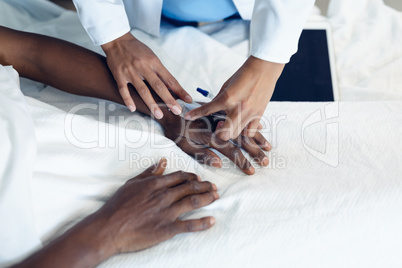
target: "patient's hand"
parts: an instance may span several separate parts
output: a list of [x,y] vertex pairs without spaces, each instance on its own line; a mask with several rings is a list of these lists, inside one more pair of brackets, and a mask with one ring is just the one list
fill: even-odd
[[216,114],[198,119],[194,121],[187,121],[180,117],[176,116],[172,116],[164,122],[159,122],[165,127],[165,136],[174,141],[183,151],[192,156],[198,161],[218,168],[222,167],[222,162],[218,155],[207,148],[213,148],[229,158],[233,162],[246,174],[251,175],[255,173],[255,169],[242,153],[240,148],[244,149],[255,161],[262,166],[267,166],[269,161],[263,150],[269,151],[272,147],[258,130],[253,138],[246,137],[241,135],[236,139],[229,141],[224,141],[216,136],[224,122],[217,119]]
[[184,220],[178,219],[181,215],[207,205],[219,198],[216,186],[208,181],[201,182],[199,177],[194,174],[183,172],[177,172],[162,176],[166,165],[166,159],[162,159],[158,164],[151,167],[141,174],[128,181],[96,212],[87,217],[49,244],[14,267],[94,267],[117,253],[138,251],[155,245],[180,233],[201,231],[209,228],[215,224],[215,219],[211,217],[205,217],[200,219]]
[[115,245],[113,254],[124,252],[131,252],[141,250],[153,246],[174,236],[179,233],[200,231],[208,229],[215,223],[215,219],[211,217],[183,221],[179,219],[181,215],[207,205],[219,198],[216,186],[208,181],[201,182],[197,175],[181,171],[162,176],[166,165],[166,159],[162,159],[159,164],[147,169],[145,172],[130,180],[114,194],[112,198],[97,212],[95,217],[104,222],[104,228],[109,234],[111,245]]

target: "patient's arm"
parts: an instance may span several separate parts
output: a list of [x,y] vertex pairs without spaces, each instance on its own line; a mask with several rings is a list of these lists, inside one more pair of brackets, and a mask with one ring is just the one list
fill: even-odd
[[[65,41],[41,35],[22,32],[0,27],[0,64],[11,65],[18,71],[20,75],[52,86],[58,89],[74,94],[99,98],[116,102],[124,105],[113,77],[107,66],[105,57],[81,47]],[[166,136],[176,142],[179,147],[188,154],[193,156],[199,161],[217,167],[221,166],[221,159],[206,147],[213,148],[219,151],[230,159],[246,173],[250,175],[254,173],[254,169],[238,147],[242,147],[248,153],[260,164],[264,166],[268,165],[268,159],[261,149],[270,150],[270,145],[260,133],[249,139],[240,135],[236,142],[238,146],[233,145],[230,141],[223,141],[212,134],[216,126],[211,117],[202,118],[192,123],[170,113],[160,98],[154,93],[154,98],[159,104],[164,115],[163,119],[155,119],[164,127]],[[139,111],[150,116],[150,111],[135,89],[131,87],[131,93]]]
[[[12,65],[18,72],[21,76],[50,85],[58,89],[74,94],[99,98],[116,102],[125,105],[117,89],[116,84],[107,66],[105,57],[76,45],[62,40],[40,35],[17,31],[0,26],[0,64],[5,65]],[[132,90],[132,94],[138,104],[138,110],[143,113],[150,114],[149,110],[135,90]]]
[[162,159],[159,164],[151,167],[141,174],[126,182],[98,211],[84,219],[61,236],[15,267],[93,267],[112,256],[119,253],[138,251],[155,245],[171,238],[180,233],[201,231],[208,229],[215,223],[215,219],[211,217],[205,217],[200,219],[184,220],[178,219],[181,215],[207,205],[219,198],[216,186],[209,182],[201,182],[199,177],[194,174],[183,172],[177,172],[166,175],[162,175],[166,166],[166,159]]

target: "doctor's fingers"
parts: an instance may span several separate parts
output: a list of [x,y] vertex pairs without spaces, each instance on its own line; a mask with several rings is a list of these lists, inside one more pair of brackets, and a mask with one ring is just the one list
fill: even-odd
[[229,111],[225,121],[218,122],[217,129],[215,130],[215,134],[221,139],[225,141],[227,141],[231,139],[237,138],[243,130],[247,125],[246,117],[241,118],[241,113],[238,113],[237,109],[233,112]]
[[131,112],[133,112],[136,110],[136,106],[129,91],[128,86],[128,81],[123,76],[117,75],[119,76],[115,76],[115,79],[118,87],[119,93],[121,96],[125,105],[126,105]]
[[207,116],[219,111],[226,110],[226,106],[225,106],[221,96],[216,96],[212,101],[201,106],[187,113],[184,118],[187,120],[195,120],[202,117]]
[[[185,91],[173,75],[161,64],[162,65],[155,69],[156,72],[158,76],[162,79],[163,83],[181,99],[190,104],[193,100],[191,96]],[[161,97],[163,100],[162,96]]]
[[262,127],[260,123],[260,117],[257,118],[259,119],[254,119],[249,122],[247,126],[243,129],[242,134],[244,136],[250,137],[254,137],[257,131],[261,129],[260,127]]
[[151,112],[155,117],[155,118],[160,119],[164,116],[162,111],[156,103],[148,87],[141,78],[140,76],[135,76],[133,79],[132,83],[134,87]]
[[148,82],[154,91],[163,101],[172,112],[177,115],[181,114],[182,110],[181,107],[172,96],[165,84],[157,75],[150,70],[145,74],[144,73],[144,77]]

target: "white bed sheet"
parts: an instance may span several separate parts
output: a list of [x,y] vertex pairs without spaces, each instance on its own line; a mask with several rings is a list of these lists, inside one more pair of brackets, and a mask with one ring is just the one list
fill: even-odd
[[[211,215],[217,218],[217,224],[211,230],[196,234],[178,236],[153,248],[138,253],[116,256],[100,266],[107,267],[206,267],[242,267],[340,267],[400,267],[402,263],[399,256],[402,245],[402,213],[402,182],[401,169],[402,101],[319,103],[271,103],[265,114],[272,124],[273,117],[281,119],[276,130],[268,128],[265,134],[275,147],[268,155],[271,161],[269,168],[258,168],[254,176],[245,176],[231,163],[226,163],[220,170],[198,164],[162,135],[161,128],[143,116],[130,114],[123,107],[116,105],[114,111],[108,111],[110,103],[69,95],[24,79],[22,86],[34,124],[38,150],[35,161],[32,184],[33,210],[36,226],[37,238],[46,241],[103,204],[106,198],[128,179],[141,172],[145,168],[137,166],[141,161],[130,161],[130,157],[156,161],[161,157],[167,157],[169,162],[168,173],[183,168],[217,184],[222,199],[185,217],[196,217]],[[198,86],[217,91],[224,80],[246,59],[243,55],[194,28],[166,29],[163,36],[157,39],[135,31],[136,35],[151,47],[185,87],[195,96],[194,89]],[[0,24],[63,38],[100,52],[99,48],[93,47],[79,24],[76,14],[56,8],[46,9],[47,21],[8,20],[7,16],[18,17],[21,12],[0,1]],[[118,158],[122,148],[109,143],[101,148],[79,149],[67,139],[69,132],[65,126],[69,110],[82,102],[106,108],[106,117],[100,118],[96,109],[86,109],[72,119],[73,133],[82,141],[92,141],[104,137],[104,129],[125,133],[134,139],[145,140],[140,150],[136,148],[125,148],[125,161]],[[360,84],[351,79],[344,79],[342,84],[344,92],[356,88],[371,93],[373,83]],[[120,116],[137,120],[138,124],[119,125],[104,118]],[[361,63],[357,60],[353,62],[341,61],[340,76],[349,65]],[[154,147],[147,141],[152,134],[156,144],[171,145],[165,148]],[[367,7],[373,5],[373,13],[383,11],[374,1],[366,1]],[[345,40],[335,34],[335,46]],[[384,92],[381,87],[374,89],[389,97],[386,86]],[[107,138],[117,144],[124,144],[122,139]],[[314,149],[328,153],[326,157],[314,152]],[[392,76],[392,83],[400,83],[398,76]],[[343,24],[335,33],[342,31],[349,24]],[[336,56],[342,59],[343,55],[341,49]],[[396,86],[393,95],[401,94]],[[0,233],[8,232],[7,228],[0,228]],[[186,48],[178,53],[180,45]],[[401,30],[402,24],[393,26]],[[344,0],[343,8],[349,4]]]

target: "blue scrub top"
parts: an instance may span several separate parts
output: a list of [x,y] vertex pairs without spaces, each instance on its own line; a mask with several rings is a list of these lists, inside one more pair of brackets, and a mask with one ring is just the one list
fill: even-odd
[[237,9],[232,0],[163,0],[162,14],[167,17],[173,19],[181,21],[192,22],[209,22],[218,21],[224,19],[233,15],[237,13]]

